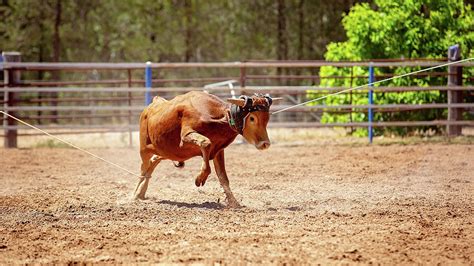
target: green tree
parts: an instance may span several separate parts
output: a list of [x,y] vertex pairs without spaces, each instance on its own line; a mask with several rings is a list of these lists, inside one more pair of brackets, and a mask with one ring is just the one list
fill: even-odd
[[327,44],[332,41],[340,41],[344,40],[340,14],[348,12],[353,3],[369,0],[341,0],[325,1],[321,0],[247,1],[236,0],[220,1],[175,0],[0,0],[0,50],[20,50],[24,61],[126,61],[220,61],[284,59],[322,59]]
[[[399,58],[441,58],[446,57],[448,47],[454,44],[460,44],[463,56],[474,57],[474,15],[470,5],[466,4],[461,0],[375,0],[374,8],[366,3],[355,5],[347,16],[343,17],[343,24],[348,40],[329,44],[324,59],[333,61]],[[395,103],[423,103],[446,102],[446,94],[438,92],[405,92],[403,93],[378,93],[375,97],[376,104]],[[374,118],[378,121],[401,120],[432,120],[445,115],[442,110],[428,110],[415,112],[377,113]],[[382,85],[404,86],[417,85],[417,86],[442,85],[446,84],[445,78],[404,78],[388,82]],[[346,68],[323,67],[320,72],[322,76],[343,75],[348,76],[352,72],[353,76],[368,76],[368,68],[355,67],[351,70]],[[340,80],[326,79],[321,82],[321,86],[355,86],[367,83],[367,79],[352,79]],[[345,122],[350,119],[349,115],[338,115],[325,113],[322,122]],[[416,70],[412,68],[382,69],[377,67],[375,74],[400,74]],[[325,104],[349,104],[351,95],[341,95],[334,97],[327,98]],[[355,94],[351,96],[353,104],[367,104],[367,95]],[[352,117],[353,121],[366,121],[366,115],[361,112]],[[399,129],[398,133],[406,134],[406,129]],[[366,130],[360,130],[359,133],[366,134]]]

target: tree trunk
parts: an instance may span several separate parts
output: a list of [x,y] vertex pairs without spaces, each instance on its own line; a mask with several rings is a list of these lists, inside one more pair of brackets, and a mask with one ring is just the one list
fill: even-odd
[[[54,25],[53,44],[53,62],[59,62],[60,60],[60,55],[61,43],[60,34],[59,32],[61,24],[62,5],[62,0],[58,0],[56,1],[55,12],[55,21]],[[60,78],[60,72],[56,71],[53,71],[53,75],[52,75],[54,80],[59,80]],[[55,92],[50,93],[50,97],[54,99],[58,98],[58,94]],[[52,115],[54,116],[58,116],[58,112],[53,110]],[[53,106],[57,106],[57,102],[55,101],[50,102]],[[56,118],[52,120],[55,123],[59,122]]]
[[304,57],[304,35],[305,31],[304,30],[305,23],[304,22],[305,18],[304,7],[305,0],[301,0],[299,1],[298,10],[299,17],[298,24],[298,37],[299,35],[298,42],[297,60],[302,60]]
[[189,62],[191,60],[192,56],[192,48],[193,50],[192,43],[192,34],[193,26],[192,19],[193,21],[192,14],[192,5],[191,0],[185,0],[184,2],[185,16],[185,62]]
[[[277,59],[280,60],[286,60],[288,57],[288,44],[286,26],[286,16],[285,12],[286,12],[285,0],[278,0],[277,5],[277,16],[278,24],[277,22],[278,27],[277,32]],[[282,74],[282,70],[281,68],[277,68],[277,75],[281,75]]]
[[55,14],[54,33],[53,40],[53,62],[59,62],[60,58],[60,47],[61,49],[60,36],[59,31],[61,23],[61,14],[62,9],[61,2],[63,0],[58,0],[56,1]]

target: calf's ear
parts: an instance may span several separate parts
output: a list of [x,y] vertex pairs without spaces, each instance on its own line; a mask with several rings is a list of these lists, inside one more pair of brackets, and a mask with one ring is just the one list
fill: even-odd
[[245,106],[245,100],[243,99],[237,99],[229,98],[228,97],[227,102],[234,104],[235,104],[241,107]]

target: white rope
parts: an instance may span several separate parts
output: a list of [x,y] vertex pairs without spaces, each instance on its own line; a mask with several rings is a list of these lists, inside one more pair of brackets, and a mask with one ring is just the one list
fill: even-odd
[[371,85],[380,83],[391,80],[400,78],[427,71],[434,69],[443,67],[469,61],[474,59],[474,58],[468,58],[461,60],[447,63],[432,67],[400,75],[374,82],[359,86],[347,89],[334,93],[330,94],[311,100],[302,103],[287,107],[277,111],[271,113],[272,115],[275,114],[286,111],[293,108],[300,106],[305,105],[309,103],[324,99],[329,97],[351,91],[360,89]]
[[53,138],[74,148],[83,152],[104,162],[109,164],[130,174],[137,177],[141,178],[142,176],[132,172],[125,168],[117,164],[107,160],[95,154],[81,148],[65,140],[51,134],[43,130],[24,121],[5,112],[1,110],[0,109],[0,113],[1,113],[23,124],[41,132]]

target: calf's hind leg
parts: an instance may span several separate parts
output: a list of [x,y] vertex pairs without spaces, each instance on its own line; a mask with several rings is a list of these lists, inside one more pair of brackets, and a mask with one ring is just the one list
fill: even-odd
[[158,156],[148,151],[144,151],[146,152],[141,152],[142,161],[141,170],[141,176],[135,190],[134,194],[134,198],[144,200],[145,198],[145,194],[147,190],[149,182],[149,181],[154,170],[159,163],[159,162],[163,159]]
[[220,150],[222,151],[218,152],[213,160],[214,166],[220,183],[223,188],[226,195],[227,202],[227,206],[230,208],[240,208],[241,206],[235,198],[231,190],[229,185],[229,181],[227,176],[225,167],[224,150]]

